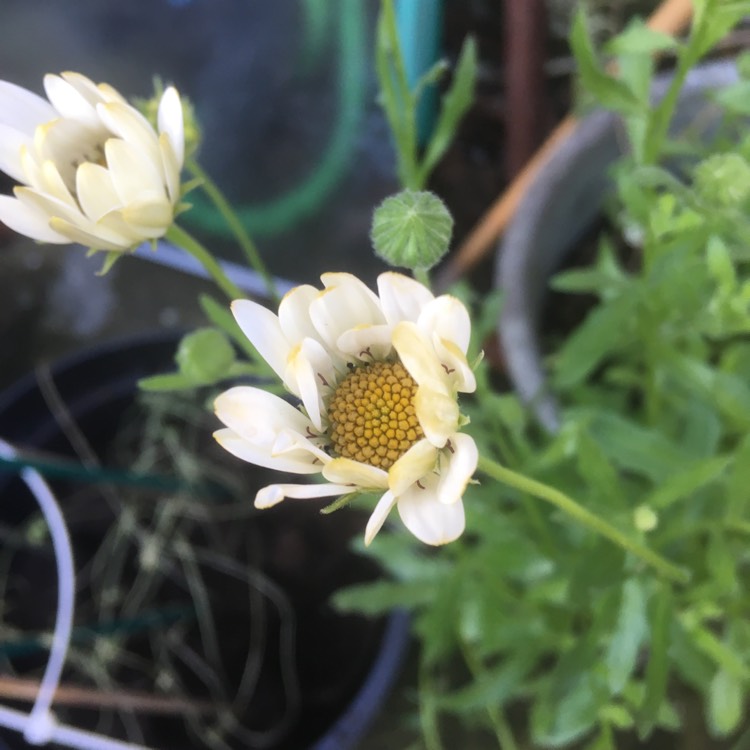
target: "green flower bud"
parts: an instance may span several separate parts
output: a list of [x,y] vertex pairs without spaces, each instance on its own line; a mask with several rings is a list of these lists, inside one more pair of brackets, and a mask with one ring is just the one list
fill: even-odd
[[697,165],[694,172],[694,183],[695,191],[701,199],[711,206],[719,208],[742,208],[750,199],[750,165],[741,155],[734,153],[711,155]]
[[430,268],[440,261],[449,249],[453,225],[453,220],[444,203],[435,195],[429,192],[405,190],[384,200],[374,213],[371,237],[376,254],[391,266],[404,267],[413,271]]
[[202,328],[184,336],[179,345],[175,358],[180,372],[186,380],[195,385],[211,384],[225,377],[235,360],[235,351],[223,333],[213,328]]

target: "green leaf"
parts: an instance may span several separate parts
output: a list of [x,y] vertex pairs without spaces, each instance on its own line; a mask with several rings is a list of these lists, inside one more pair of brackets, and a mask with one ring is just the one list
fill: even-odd
[[181,373],[168,373],[140,379],[138,382],[139,389],[149,392],[168,392],[172,391],[192,389],[196,388],[196,384]]
[[701,624],[695,618],[685,615],[680,620],[697,648],[707,656],[720,668],[730,673],[733,677],[743,680],[750,680],[750,669],[741,656],[729,645],[721,641],[716,635]]
[[582,382],[608,357],[633,341],[635,334],[634,319],[638,296],[633,288],[633,294],[624,294],[616,299],[601,305],[590,312],[584,321],[568,338],[554,361],[554,380],[558,388],[569,388]]
[[590,430],[592,437],[597,440],[604,451],[616,465],[647,477],[655,482],[660,483],[681,473],[691,459],[660,431],[648,428],[613,413],[601,411],[592,416]]
[[409,87],[399,39],[393,0],[383,0],[377,25],[375,59],[381,102],[394,138],[399,178],[403,186],[416,190],[421,187],[417,173],[417,162],[416,101]]
[[619,694],[635,668],[641,647],[647,636],[649,630],[646,605],[647,599],[641,583],[636,579],[629,579],[623,585],[621,602],[616,625],[609,643],[605,659],[608,686],[612,694]]
[[733,519],[738,520],[745,517],[750,500],[750,494],[747,490],[750,486],[750,433],[742,439],[736,450],[727,485],[727,494],[728,516]]
[[688,500],[694,493],[713,482],[723,475],[731,463],[731,459],[724,456],[719,456],[703,460],[693,462],[685,467],[682,472],[666,478],[658,484],[657,488],[646,498],[645,504],[658,509],[664,509],[681,500]]
[[473,101],[478,68],[478,56],[476,42],[471,38],[466,38],[462,47],[452,84],[442,99],[440,113],[435,126],[434,131],[426,148],[422,162],[419,167],[419,186],[425,185],[431,173],[449,146],[455,135],[459,122],[471,105]]
[[595,53],[592,42],[586,27],[585,11],[579,7],[575,17],[571,32],[570,41],[572,50],[578,64],[578,73],[583,85],[601,105],[608,109],[628,114],[635,114],[644,108],[638,98],[628,86],[621,81],[607,74],[600,65]]
[[743,718],[744,696],[742,681],[726,670],[719,670],[713,677],[708,690],[708,723],[711,734],[717,737],[727,736],[738,728]]
[[376,582],[349,587],[335,592],[332,597],[333,606],[341,612],[352,612],[367,615],[378,615],[389,612],[395,608],[402,607],[409,609],[413,609],[430,603],[435,594],[435,587],[426,584],[422,581],[401,583],[388,581],[378,581]]
[[535,744],[557,747],[568,744],[584,736],[596,726],[598,717],[598,711],[605,701],[606,693],[591,672],[584,668],[578,681],[557,700],[546,697],[537,700],[532,708],[531,719],[532,738]]
[[649,28],[642,19],[637,18],[632,20],[624,30],[605,44],[604,51],[609,55],[648,55],[658,52],[676,49],[679,45],[678,41],[670,35]]
[[719,595],[737,595],[738,590],[737,569],[737,560],[732,546],[722,533],[715,532],[710,535],[706,550],[706,562],[707,568],[711,575],[712,581]]
[[494,668],[485,670],[479,678],[474,680],[467,686],[439,698],[438,706],[443,710],[461,714],[481,708],[500,706],[518,695],[519,688],[531,672],[536,663],[538,655],[534,648],[529,648],[524,652],[516,652],[502,659]]
[[649,644],[649,657],[646,670],[644,695],[637,716],[638,731],[641,737],[648,736],[656,723],[661,708],[666,699],[666,691],[669,675],[669,658],[668,653],[672,628],[674,603],[671,588],[663,583],[652,598],[652,606],[649,618],[650,631]]

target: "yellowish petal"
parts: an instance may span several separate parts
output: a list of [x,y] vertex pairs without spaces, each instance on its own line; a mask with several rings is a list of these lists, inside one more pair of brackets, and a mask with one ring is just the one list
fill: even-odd
[[363,489],[388,489],[388,473],[382,469],[347,458],[340,457],[333,459],[324,466],[322,472],[324,477],[331,482],[350,485]]
[[419,386],[426,386],[437,392],[449,393],[450,389],[447,374],[436,354],[431,343],[413,322],[404,321],[398,324],[393,330],[393,344],[403,364]]
[[421,440],[410,447],[408,451],[395,462],[388,472],[389,487],[396,497],[435,468],[439,451],[427,440]]
[[457,432],[460,414],[457,402],[455,398],[440,391],[433,390],[428,386],[419,386],[414,400],[417,416],[426,438],[437,448],[442,448],[453,434]]

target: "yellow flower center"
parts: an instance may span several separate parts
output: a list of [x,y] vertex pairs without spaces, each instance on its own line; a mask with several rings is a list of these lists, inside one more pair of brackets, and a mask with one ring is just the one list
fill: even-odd
[[328,404],[331,438],[334,454],[387,470],[413,445],[423,437],[423,432],[418,420],[414,403],[417,385],[401,363],[377,362],[359,367],[347,375],[338,386]]

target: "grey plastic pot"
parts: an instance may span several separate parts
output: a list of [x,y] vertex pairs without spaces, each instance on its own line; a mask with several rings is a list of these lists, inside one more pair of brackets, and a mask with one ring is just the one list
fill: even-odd
[[[554,433],[559,425],[559,409],[545,375],[539,321],[547,291],[549,278],[563,263],[585,233],[594,224],[613,185],[608,175],[609,168],[622,155],[626,140],[621,120],[609,112],[596,111],[583,119],[575,130],[541,169],[530,186],[500,245],[495,272],[495,285],[503,290],[504,303],[498,326],[499,341],[504,354],[509,376],[517,392],[544,428]],[[736,67],[730,62],[716,62],[696,68],[688,77],[672,125],[674,131],[685,127],[701,109],[705,109],[707,92],[737,81]],[[665,90],[668,79],[658,79],[654,86],[654,97],[658,98]]]

